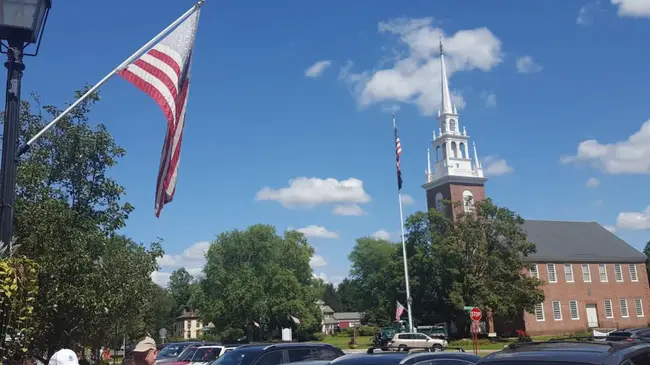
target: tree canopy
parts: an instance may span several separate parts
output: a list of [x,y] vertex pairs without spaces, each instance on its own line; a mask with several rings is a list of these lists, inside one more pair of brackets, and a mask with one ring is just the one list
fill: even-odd
[[[214,323],[218,338],[229,339],[242,336],[246,330],[252,330],[253,322],[260,324],[261,330],[268,336],[276,335],[281,327],[293,326],[300,332],[312,332],[320,327],[320,310],[317,306],[318,292],[309,262],[314,252],[303,234],[296,231],[286,231],[282,237],[277,234],[274,227],[266,225],[254,225],[243,231],[235,230],[220,234],[212,244],[207,252],[203,278],[199,282],[200,289],[193,300],[205,321]],[[299,318],[301,323],[296,327],[291,320],[289,315]]]

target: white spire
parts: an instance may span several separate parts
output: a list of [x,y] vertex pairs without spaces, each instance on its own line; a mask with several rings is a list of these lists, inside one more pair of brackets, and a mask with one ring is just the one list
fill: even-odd
[[442,42],[442,38],[440,38],[440,49],[441,71],[442,97],[442,114],[450,114],[454,112],[451,102],[450,94],[445,63],[443,46]]
[[473,142],[473,146],[475,162],[476,168],[481,168],[481,164],[478,157],[476,146],[475,142]]

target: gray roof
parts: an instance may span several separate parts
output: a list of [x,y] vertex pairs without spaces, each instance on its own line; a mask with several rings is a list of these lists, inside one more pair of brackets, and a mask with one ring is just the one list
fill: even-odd
[[323,313],[334,313],[334,310],[330,307],[327,305],[323,305],[322,308],[321,307]]
[[335,312],[334,314],[334,318],[339,321],[346,320],[361,320],[363,316],[363,313],[357,312]]
[[613,263],[642,263],[646,262],[646,256],[597,223],[590,222],[547,221],[539,220],[526,220],[522,227],[528,234],[528,241],[536,244],[537,252],[528,257],[527,261],[538,262]]

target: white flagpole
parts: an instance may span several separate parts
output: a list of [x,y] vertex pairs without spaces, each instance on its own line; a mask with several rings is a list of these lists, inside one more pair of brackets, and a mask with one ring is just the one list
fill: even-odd
[[116,68],[109,73],[66,109],[29,140],[26,144],[20,146],[16,156],[17,157],[28,151],[32,144],[51,128],[60,120],[68,114],[89,96],[97,90],[113,76],[129,65],[133,61],[138,58],[168,33],[196,11],[197,11],[206,0],[199,0],[196,4],[168,26],[157,35],[139,49]]
[[[403,260],[405,280],[406,291],[407,301],[407,309],[409,324],[409,331],[413,332],[414,329],[413,324],[413,320],[411,308],[411,303],[412,301],[410,293],[410,289],[408,267],[406,245],[405,241],[403,213],[402,200],[401,190],[398,186],[398,191],[399,209],[400,217],[401,235],[403,254]],[[393,125],[395,131],[396,129],[396,125],[395,116],[393,113]],[[400,163],[401,166],[401,160]]]

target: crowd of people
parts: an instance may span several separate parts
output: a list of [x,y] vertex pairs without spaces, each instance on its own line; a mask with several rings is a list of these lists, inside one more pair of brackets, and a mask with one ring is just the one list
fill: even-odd
[[[30,357],[8,362],[8,365],[90,365],[90,363],[86,358],[82,349],[75,351],[68,349],[60,349],[53,354],[48,360],[41,358],[38,352],[32,354]],[[125,358],[123,365],[155,365],[155,361],[157,356],[157,347],[154,339],[149,336],[147,336],[136,345],[132,352],[132,356]]]

